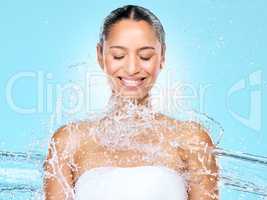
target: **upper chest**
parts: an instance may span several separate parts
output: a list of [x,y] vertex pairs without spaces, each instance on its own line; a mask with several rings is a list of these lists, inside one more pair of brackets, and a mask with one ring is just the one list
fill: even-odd
[[160,165],[168,167],[177,170],[182,171],[186,169],[185,154],[183,149],[176,145],[177,141],[175,136],[170,133],[162,135],[161,133],[157,134],[146,131],[145,132],[137,134],[129,140],[129,148],[120,149],[112,148],[106,145],[101,144],[99,138],[93,137],[83,138],[80,143],[79,148],[74,152],[73,161],[76,169],[73,173],[75,181],[78,177],[82,174],[89,169],[106,166],[119,167],[131,167],[149,165]]

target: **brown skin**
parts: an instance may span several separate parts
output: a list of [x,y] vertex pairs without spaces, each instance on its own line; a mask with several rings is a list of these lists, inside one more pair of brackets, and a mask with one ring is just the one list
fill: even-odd
[[[126,151],[112,151],[98,144],[98,141],[88,135],[88,130],[94,130],[94,123],[82,122],[67,125],[57,130],[52,137],[44,167],[45,172],[55,175],[50,179],[47,175],[44,179],[44,189],[46,200],[58,200],[73,199],[73,187],[80,176],[86,171],[92,168],[105,166],[107,160],[112,161],[112,166],[117,167],[132,167],[144,165],[161,164],[178,171],[184,171],[190,175],[189,182],[189,200],[216,200],[218,192],[217,181],[218,167],[214,156],[207,151],[212,148],[213,150],[214,146],[208,134],[199,124],[192,122],[180,122],[160,114],[155,120],[166,120],[171,124],[176,126],[176,132],[171,132],[164,129],[164,127],[159,131],[164,133],[164,139],[166,142],[175,140],[183,145],[179,148],[171,148],[167,145],[162,145],[162,148],[168,152],[170,156],[168,159],[164,157],[149,161],[142,160],[142,154],[132,150]],[[98,61],[101,67],[108,76],[110,81],[112,90],[117,93],[137,99],[140,104],[146,102],[147,96],[149,91],[157,79],[158,74],[164,63],[165,57],[165,50],[158,40],[151,26],[144,21],[122,20],[113,26],[107,39],[101,47],[98,43],[97,48]],[[130,90],[122,84],[119,77],[146,77],[144,84],[140,87]],[[157,141],[157,135],[147,138],[142,132],[139,139],[144,141],[153,139]],[[200,170],[209,170],[209,174],[200,174]],[[134,156],[134,161],[130,163],[126,159]],[[56,154],[58,159],[52,159]],[[65,196],[69,193],[69,197]]]
[[[98,43],[97,48],[98,61],[101,67],[108,76],[111,83],[112,90],[119,92],[123,95],[131,96],[135,98],[141,99],[146,96],[156,80],[161,67],[164,63],[165,57],[165,50],[162,51],[162,46],[151,27],[147,22],[143,21],[122,20],[113,26],[107,40],[103,43],[103,49]],[[134,90],[129,90],[122,85],[117,77],[130,77],[146,77],[145,81],[145,85]]]

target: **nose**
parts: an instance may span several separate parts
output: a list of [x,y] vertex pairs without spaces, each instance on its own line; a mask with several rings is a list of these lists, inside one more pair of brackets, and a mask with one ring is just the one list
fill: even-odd
[[136,58],[135,55],[130,55],[132,56],[129,56],[128,62],[125,68],[125,72],[126,71],[128,75],[133,75],[139,72],[140,71],[140,67],[139,66]]

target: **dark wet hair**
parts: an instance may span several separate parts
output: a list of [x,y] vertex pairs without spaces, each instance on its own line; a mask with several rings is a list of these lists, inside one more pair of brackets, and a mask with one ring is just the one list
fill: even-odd
[[99,44],[102,46],[104,41],[108,36],[110,30],[112,26],[113,25],[120,21],[124,19],[129,19],[137,21],[143,20],[150,24],[154,30],[159,41],[162,45],[164,49],[165,47],[165,32],[163,27],[160,21],[152,12],[145,8],[140,6],[134,5],[126,5],[113,10],[104,20],[104,22],[100,32]]

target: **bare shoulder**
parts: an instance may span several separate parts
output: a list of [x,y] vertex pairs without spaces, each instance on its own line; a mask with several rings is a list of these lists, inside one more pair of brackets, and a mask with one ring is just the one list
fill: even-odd
[[84,136],[87,135],[86,133],[91,130],[92,124],[91,122],[85,121],[80,121],[76,122],[72,122],[62,126],[57,129],[53,134],[50,140],[50,148],[53,147],[57,150],[57,153],[62,153],[68,155],[74,154],[73,153],[78,147]]
[[162,119],[167,121],[167,123],[173,127],[176,134],[177,139],[180,141],[184,141],[187,143],[200,145],[204,145],[213,146],[213,143],[208,131],[204,126],[199,123],[195,121],[181,121],[170,117],[165,115],[162,115],[161,117]]
[[182,130],[183,136],[191,143],[200,145],[204,145],[213,146],[213,143],[211,138],[207,129],[199,123],[194,121],[182,121],[184,122],[179,122],[180,125]]

